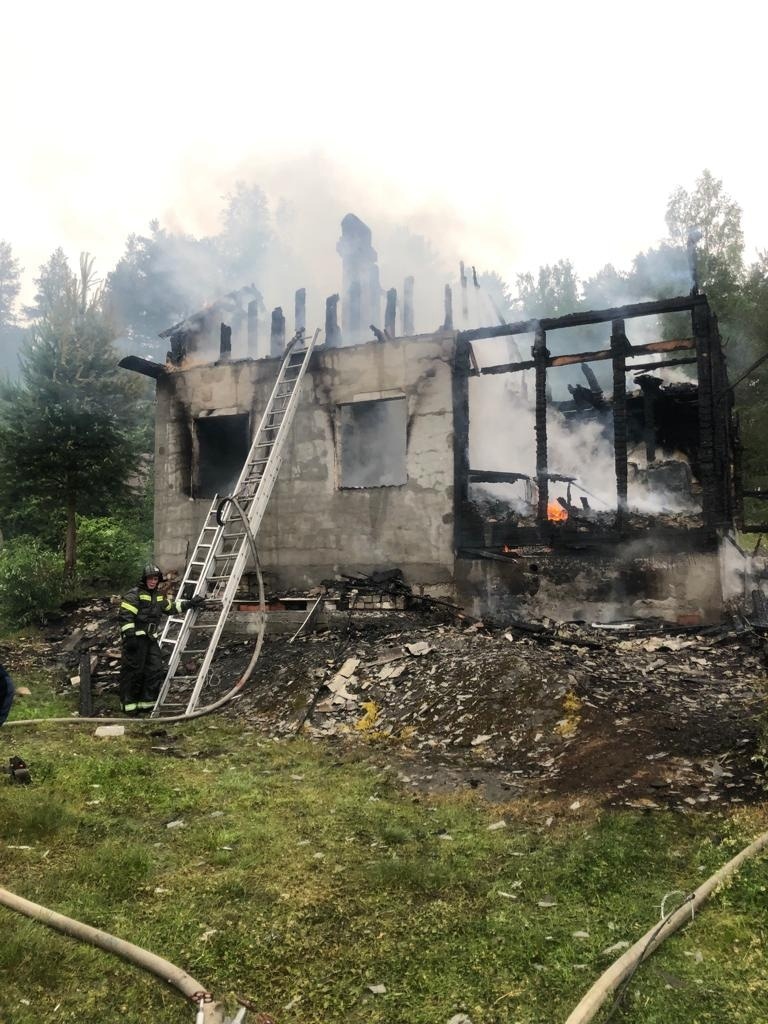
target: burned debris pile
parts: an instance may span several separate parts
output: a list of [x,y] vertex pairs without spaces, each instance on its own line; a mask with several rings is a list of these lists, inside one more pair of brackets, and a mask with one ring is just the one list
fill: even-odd
[[[413,612],[370,612],[350,618],[346,629],[302,636],[289,650],[277,639],[268,641],[252,686],[230,713],[272,735],[307,735],[317,738],[371,743],[410,764],[415,785],[437,790],[448,784],[482,787],[495,797],[526,794],[561,796],[588,793],[613,803],[644,806],[707,807],[719,801],[738,803],[755,796],[761,773],[751,759],[758,741],[764,697],[765,656],[762,639],[749,629],[669,630],[657,623],[632,623],[611,629],[601,625],[518,622],[492,632],[479,623],[431,622]],[[229,648],[233,666],[246,655]]]

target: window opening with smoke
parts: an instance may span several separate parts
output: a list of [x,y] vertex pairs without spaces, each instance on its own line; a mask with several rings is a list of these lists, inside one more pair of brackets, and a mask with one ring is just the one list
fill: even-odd
[[340,428],[340,488],[367,488],[404,485],[407,481],[406,447],[407,425],[407,402],[405,398],[389,398],[367,401],[359,401],[341,405],[339,410]]

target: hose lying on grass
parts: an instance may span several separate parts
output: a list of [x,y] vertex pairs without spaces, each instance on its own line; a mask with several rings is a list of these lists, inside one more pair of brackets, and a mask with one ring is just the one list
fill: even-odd
[[255,539],[246,515],[244,511],[235,497],[224,498],[219,508],[226,502],[230,502],[235,508],[245,530],[254,560],[258,583],[260,611],[258,632],[252,657],[244,672],[231,689],[217,701],[189,713],[169,717],[141,719],[121,717],[81,717],[22,719],[6,721],[3,728],[11,726],[26,726],[48,724],[82,724],[95,723],[101,725],[127,723],[145,725],[169,724],[193,720],[208,715],[226,705],[243,689],[251,675],[260,655],[263,644],[266,625],[266,603],[264,585]]
[[0,905],[40,922],[67,935],[105,950],[153,974],[177,989],[197,1007],[196,1024],[224,1024],[223,1006],[215,1001],[200,983],[183,970],[163,958],[129,942],[22,898],[0,887]]
[[627,984],[637,969],[664,940],[692,918],[694,913],[723,882],[738,870],[745,861],[754,857],[768,846],[768,832],[765,832],[686,897],[677,909],[655,925],[606,970],[585,995],[567,1019],[566,1024],[585,1024],[593,1019],[610,995],[621,986]]

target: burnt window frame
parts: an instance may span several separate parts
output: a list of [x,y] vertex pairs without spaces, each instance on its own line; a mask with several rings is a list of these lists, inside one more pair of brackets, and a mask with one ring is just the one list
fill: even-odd
[[[398,488],[407,486],[409,478],[408,469],[408,399],[405,393],[399,391],[391,394],[378,392],[356,396],[348,402],[338,402],[336,414],[336,485],[338,490],[349,491],[365,491],[386,488]],[[403,402],[402,445],[402,457],[403,479],[396,482],[357,484],[344,482],[344,410],[365,405],[377,405],[388,402]]]
[[[208,500],[224,493],[228,486],[230,490],[239,477],[250,451],[252,441],[251,434],[251,415],[247,412],[225,412],[217,410],[208,410],[192,418],[193,443],[191,473],[191,492],[193,499]],[[223,420],[240,420],[244,428],[242,456],[238,453],[237,458],[233,457],[231,467],[233,472],[237,461],[237,471],[233,479],[228,476],[226,482],[222,479],[218,488],[212,491],[210,486],[203,487],[204,480],[201,474],[203,461],[202,454],[205,449],[201,442],[200,424]],[[207,431],[203,428],[202,435]]]

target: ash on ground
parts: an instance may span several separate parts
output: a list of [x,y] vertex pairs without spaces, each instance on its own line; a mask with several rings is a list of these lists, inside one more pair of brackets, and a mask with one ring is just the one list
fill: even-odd
[[[222,713],[274,738],[301,735],[336,744],[365,745],[371,756],[395,766],[404,785],[433,793],[473,789],[494,802],[523,797],[571,802],[587,797],[606,805],[690,811],[762,799],[765,774],[757,755],[766,700],[766,640],[748,625],[694,630],[642,622],[611,626],[562,623],[525,624],[494,630],[460,621],[437,621],[430,611],[351,612],[340,626],[296,638],[268,635],[248,687]],[[71,637],[81,635],[99,661],[94,675],[96,713],[114,713],[118,655],[108,601],[80,609],[67,623],[48,629],[48,651],[71,659],[78,650]],[[254,640],[230,637],[223,640],[211,685],[211,700],[228,690],[250,660]]]

